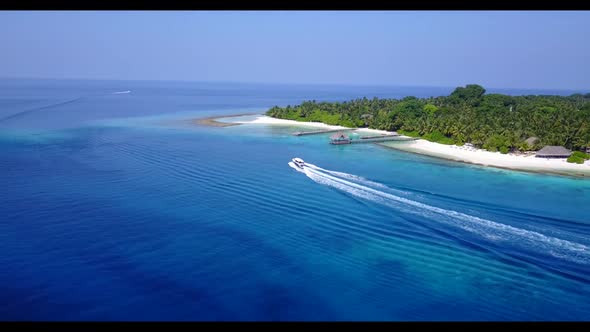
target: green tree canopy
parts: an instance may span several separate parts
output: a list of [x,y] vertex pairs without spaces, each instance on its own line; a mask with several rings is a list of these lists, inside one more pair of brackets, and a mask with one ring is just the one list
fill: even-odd
[[482,87],[480,85],[474,84],[469,84],[464,87],[457,87],[451,94],[452,97],[456,97],[463,100],[479,99],[480,98],[485,94],[486,90]]
[[[590,94],[576,94],[569,96],[536,95],[514,96],[499,94],[485,94],[485,88],[475,84],[470,84],[463,87],[458,87],[448,96],[424,98],[408,97],[400,99],[361,98],[344,102],[330,102],[304,101],[300,105],[283,107],[274,106],[267,111],[267,115],[275,117],[300,121],[314,121],[350,127],[364,127],[409,133],[447,144],[454,142],[458,144],[469,143],[494,151],[501,151],[538,149],[545,145],[561,145],[574,150],[585,150],[590,144]],[[525,139],[538,136],[539,141],[533,144],[526,144]]]

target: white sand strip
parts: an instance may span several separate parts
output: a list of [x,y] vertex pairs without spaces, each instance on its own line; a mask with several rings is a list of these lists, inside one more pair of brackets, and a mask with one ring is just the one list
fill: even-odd
[[253,120],[245,121],[235,121],[236,123],[249,124],[264,124],[279,125],[302,126],[315,127],[319,128],[332,129],[351,129],[344,127],[340,126],[328,125],[323,123],[315,122],[302,122],[293,120],[279,119],[262,115],[257,117]]
[[[347,127],[332,125],[328,125],[323,123],[317,122],[302,122],[293,120],[279,119],[262,115],[257,117],[253,120],[245,121],[233,121],[231,122],[246,124],[264,124],[279,125],[302,126],[315,127],[319,128],[332,129],[341,129],[346,130],[352,129]],[[362,134],[370,134],[374,135],[387,134],[392,134],[392,132],[381,130],[365,128],[360,128],[355,131]]]
[[590,163],[580,164],[568,163],[565,158],[552,159],[546,158],[538,158],[533,155],[528,155],[502,154],[499,152],[490,152],[485,150],[453,145],[446,145],[425,140],[419,138],[419,140],[407,142],[385,142],[381,144],[401,150],[423,154],[447,159],[487,166],[534,171],[550,171],[590,176]]

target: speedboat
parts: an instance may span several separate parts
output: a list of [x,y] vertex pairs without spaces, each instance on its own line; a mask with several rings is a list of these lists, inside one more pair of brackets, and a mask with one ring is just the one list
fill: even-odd
[[292,160],[295,165],[300,168],[303,169],[304,165],[305,167],[305,163],[302,159],[298,158],[293,158]]

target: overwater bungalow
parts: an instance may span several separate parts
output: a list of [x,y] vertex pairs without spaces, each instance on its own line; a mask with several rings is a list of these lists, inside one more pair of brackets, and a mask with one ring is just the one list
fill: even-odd
[[541,158],[568,158],[571,154],[572,152],[566,148],[561,146],[545,146],[540,150],[536,153],[536,157]]
[[329,143],[338,145],[341,144],[349,144],[352,142],[351,141],[350,137],[346,134],[342,132],[338,132],[330,137],[331,142]]

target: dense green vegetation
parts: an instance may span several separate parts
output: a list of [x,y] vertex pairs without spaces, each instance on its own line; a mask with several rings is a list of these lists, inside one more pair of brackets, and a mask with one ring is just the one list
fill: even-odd
[[590,154],[584,153],[580,151],[574,151],[571,156],[567,159],[568,162],[573,163],[583,164],[585,161],[590,159]]
[[590,154],[579,151],[574,151],[572,154],[572,156],[575,156],[581,158],[585,160],[590,160]]
[[[435,142],[460,145],[469,142],[480,148],[505,153],[511,150],[536,150],[546,145],[559,145],[575,150],[583,150],[590,145],[590,93],[567,96],[538,95],[516,96],[497,94],[487,94],[483,87],[473,84],[457,88],[448,96],[426,98],[406,97],[402,99],[358,99],[345,102],[326,102],[306,101],[297,106],[273,107],[266,114],[273,117],[301,121],[310,121],[349,127],[365,127],[393,131],[410,136],[422,137]],[[539,137],[538,141],[529,145],[525,140],[531,137]]]

